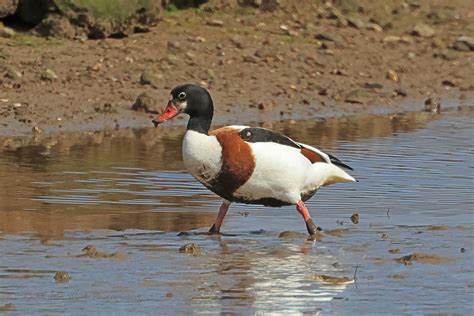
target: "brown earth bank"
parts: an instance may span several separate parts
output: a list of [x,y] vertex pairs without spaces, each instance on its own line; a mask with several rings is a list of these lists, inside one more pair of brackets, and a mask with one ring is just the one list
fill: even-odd
[[[170,89],[179,84],[193,82],[208,88],[214,98],[217,124],[305,118],[379,111],[392,112],[423,109],[425,99],[432,98],[427,103],[428,110],[437,110],[437,99],[471,106],[474,95],[474,22],[474,7],[465,0],[389,1],[279,1],[273,11],[235,4],[231,1],[214,0],[198,8],[163,11],[156,25],[119,39],[113,38],[91,40],[81,37],[66,39],[33,36],[28,32],[15,31],[0,24],[0,135],[22,135],[130,127],[152,127],[151,119],[167,102]],[[177,120],[177,124],[184,124],[184,120]]]

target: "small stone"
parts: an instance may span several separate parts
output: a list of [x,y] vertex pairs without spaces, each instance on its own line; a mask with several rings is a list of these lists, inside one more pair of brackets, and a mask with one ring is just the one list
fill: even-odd
[[357,213],[353,213],[355,214],[352,214],[351,218],[350,218],[353,224],[358,224],[359,222],[359,214]]
[[150,85],[155,88],[159,88],[163,77],[162,75],[153,73],[149,70],[146,70],[142,72],[140,76],[140,84],[145,85]]
[[467,250],[463,247],[461,247],[460,250],[461,253],[465,253],[466,251]]
[[459,36],[452,45],[452,48],[459,51],[474,51],[474,39],[473,37],[465,36]]
[[20,80],[22,77],[23,76],[21,72],[14,68],[9,67],[8,69],[7,67],[6,77],[7,77],[16,81]]
[[431,27],[421,22],[419,22],[414,28],[412,32],[413,35],[421,37],[425,37],[425,38],[434,36],[435,32],[435,30]]
[[71,279],[71,275],[69,273],[65,272],[56,272],[54,279],[59,283],[65,283],[70,281]]
[[244,56],[243,59],[244,62],[253,63],[258,63],[260,60],[260,58],[250,55],[246,55],[248,56]]
[[99,72],[101,69],[102,71],[103,65],[102,63],[96,63],[95,65],[90,68],[90,70],[94,71],[95,72]]
[[391,69],[390,68],[387,72],[387,76],[386,74],[387,79],[388,79],[395,82],[399,82],[399,78],[398,73]]
[[391,254],[398,254],[400,253],[400,249],[396,248],[395,249],[391,249],[387,251]]
[[50,69],[45,69],[41,75],[41,79],[44,80],[53,81],[57,79],[58,77],[54,71]]
[[205,23],[210,26],[221,27],[225,24],[224,23],[222,20],[212,19],[213,20],[209,20]]
[[439,98],[434,96],[435,97],[431,97],[425,100],[424,105],[424,111],[427,112],[440,113],[441,109],[441,103]]
[[378,24],[374,23],[368,23],[366,27],[369,30],[377,32],[383,32],[383,27]]
[[243,41],[241,37],[237,36],[234,36],[230,38],[231,43],[237,48],[239,49],[243,49],[244,47]]
[[182,48],[180,42],[176,41],[168,41],[167,44],[167,50],[172,53],[176,53],[182,50]]
[[365,27],[366,25],[362,20],[356,17],[347,17],[348,25],[357,29],[361,29]]
[[459,56],[455,53],[451,51],[447,50],[445,50],[436,53],[432,56],[440,58],[447,61],[452,61],[457,59],[458,57]]
[[254,55],[257,57],[262,58],[276,58],[277,54],[277,53],[273,47],[265,46],[263,46],[255,51]]
[[326,33],[319,33],[315,35],[315,39],[316,39],[320,41],[339,42],[340,42],[343,40],[335,35]]
[[156,100],[146,92],[141,92],[143,93],[139,94],[133,105],[131,107],[132,110],[137,111],[142,111],[146,113],[157,113],[157,111],[154,111],[153,108],[156,104]]
[[451,79],[446,79],[442,81],[442,85],[446,87],[455,87],[459,85],[459,82],[457,80]]
[[366,90],[362,89],[356,89],[347,93],[345,97],[344,101],[348,103],[352,103],[365,104],[373,100],[373,94]]
[[260,102],[259,104],[258,102],[257,108],[260,110],[265,111],[269,111],[273,109],[273,102]]
[[197,245],[194,243],[189,243],[191,244],[187,244],[179,248],[179,252],[182,253],[194,254],[194,255],[202,253],[201,252],[201,248]]
[[0,22],[0,37],[7,38],[11,38],[15,36],[15,31],[12,29],[3,25],[4,24]]
[[397,42],[406,43],[412,43],[413,41],[410,37],[406,36],[396,36],[391,35],[384,37],[383,42],[390,43],[399,43]]
[[384,240],[388,240],[389,239],[389,235],[385,233],[384,232],[381,236],[381,239]]
[[301,232],[291,231],[284,231],[280,233],[278,237],[282,239],[300,238],[306,238],[307,236],[307,235]]
[[385,87],[382,84],[378,83],[365,83],[364,87],[368,89],[382,89]]

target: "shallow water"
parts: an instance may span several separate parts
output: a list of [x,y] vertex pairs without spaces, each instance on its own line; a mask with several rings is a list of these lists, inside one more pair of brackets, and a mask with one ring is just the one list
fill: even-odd
[[[196,234],[177,236],[180,231],[205,232],[213,222],[220,200],[187,175],[181,162],[180,145],[183,129],[122,130],[99,133],[70,134],[56,137],[0,139],[0,304],[14,304],[11,309],[20,313],[89,313],[95,311],[122,313],[201,314],[234,313],[240,314],[293,313],[325,314],[430,313],[468,314],[474,311],[474,215],[473,110],[466,109],[442,114],[412,113],[401,115],[350,117],[308,122],[284,122],[265,125],[303,142],[315,145],[334,154],[355,168],[353,174],[361,181],[356,184],[341,184],[322,189],[308,204],[314,218],[323,228],[324,237],[318,241],[307,241],[305,235],[285,239],[277,237],[280,232],[288,230],[306,233],[304,223],[293,207],[269,208],[233,204],[222,230],[223,236]],[[355,278],[353,284],[326,284],[315,281],[314,274]],[[393,260],[412,253],[425,253],[436,256],[406,265]],[[82,249],[91,243],[100,251],[120,254],[112,257],[86,257]],[[181,254],[178,249],[189,242],[200,246],[201,254]],[[57,271],[67,271],[71,276],[70,282],[58,283],[53,278]],[[354,213],[360,213],[360,224],[353,224],[349,218]]]

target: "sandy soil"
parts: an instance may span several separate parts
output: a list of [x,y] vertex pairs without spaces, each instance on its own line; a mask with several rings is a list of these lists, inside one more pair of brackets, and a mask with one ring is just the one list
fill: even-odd
[[[394,1],[383,5],[360,0],[356,7],[348,5],[352,1],[340,1],[333,5],[316,2],[304,5],[284,0],[279,9],[271,13],[248,8],[229,8],[210,3],[207,9],[165,12],[160,22],[147,33],[137,34],[122,39],[88,40],[45,39],[19,33],[10,38],[0,37],[0,135],[12,135],[152,126],[150,119],[167,102],[169,90],[175,85],[187,82],[198,83],[210,89],[217,107],[216,123],[275,120],[372,111],[381,107],[392,111],[421,109],[424,99],[435,96],[445,99],[472,100],[474,93],[473,71],[474,59],[472,40],[474,9],[467,0],[438,0],[433,1]],[[132,108],[138,96],[143,92],[147,94],[142,105]]]

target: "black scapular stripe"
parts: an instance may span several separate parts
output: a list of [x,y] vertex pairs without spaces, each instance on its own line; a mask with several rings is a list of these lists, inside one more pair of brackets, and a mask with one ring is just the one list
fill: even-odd
[[286,136],[271,130],[262,128],[251,127],[253,128],[246,128],[240,131],[239,135],[244,141],[252,143],[263,142],[271,142],[280,144],[300,149],[301,146]]

